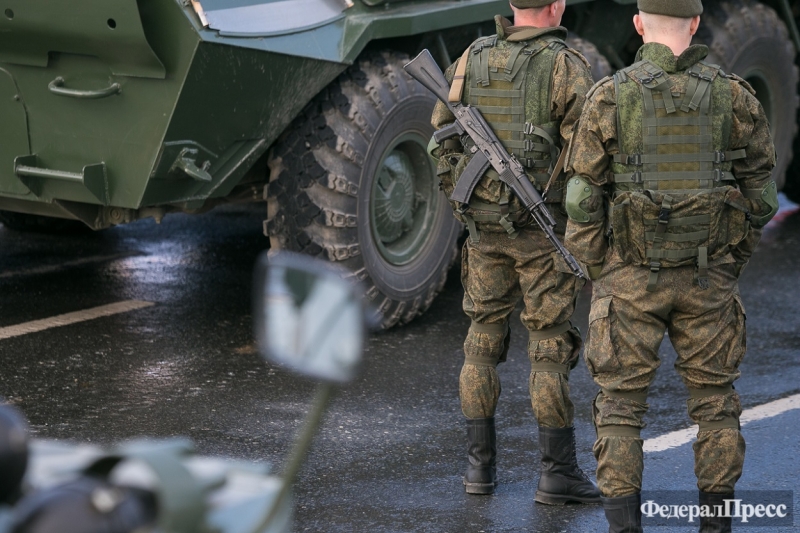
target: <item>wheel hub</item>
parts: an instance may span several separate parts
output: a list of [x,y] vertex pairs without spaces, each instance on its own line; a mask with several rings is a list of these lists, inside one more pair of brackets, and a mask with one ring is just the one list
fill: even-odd
[[385,159],[381,168],[377,183],[374,206],[377,231],[382,242],[391,243],[397,240],[412,224],[414,201],[414,168],[408,156],[399,150],[393,150]]
[[426,151],[426,139],[415,132],[408,132],[397,137],[386,149],[377,170],[370,197],[371,229],[375,243],[383,259],[395,266],[405,265],[411,262],[420,254],[428,240],[428,233],[436,214],[437,182],[435,178],[435,170]]

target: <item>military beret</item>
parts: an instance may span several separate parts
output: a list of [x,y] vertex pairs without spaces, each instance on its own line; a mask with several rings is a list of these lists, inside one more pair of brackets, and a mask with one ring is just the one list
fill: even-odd
[[511,5],[519,9],[536,8],[544,7],[553,3],[558,0],[510,0]]
[[701,15],[703,11],[702,0],[638,0],[638,9],[646,13],[670,16],[680,18],[689,18]]

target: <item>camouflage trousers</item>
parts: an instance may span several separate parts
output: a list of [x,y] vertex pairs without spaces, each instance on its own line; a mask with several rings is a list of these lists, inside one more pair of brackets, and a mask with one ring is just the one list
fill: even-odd
[[739,430],[740,398],[731,385],[740,375],[738,367],[745,352],[745,312],[739,294],[733,263],[717,264],[709,269],[710,288],[702,291],[695,280],[695,266],[661,269],[655,292],[646,291],[650,269],[622,263],[612,250],[607,264],[594,286],[585,354],[586,363],[595,381],[601,388],[594,406],[598,437],[593,449],[598,462],[597,479],[601,494],[606,497],[621,497],[640,492],[642,485],[643,461],[642,439],[638,436],[647,410],[647,392],[660,364],[658,350],[666,331],[677,354],[675,369],[689,390],[688,415],[700,428],[693,448],[698,489],[712,493],[731,493],[742,472],[746,446]]
[[505,361],[510,337],[509,318],[521,298],[524,304],[520,319],[529,332],[528,352],[531,365],[529,388],[534,414],[540,426],[555,428],[572,426],[574,409],[569,397],[568,374],[578,361],[581,344],[580,333],[568,322],[574,311],[576,299],[583,282],[572,274],[564,261],[554,250],[540,230],[523,228],[513,239],[504,231],[481,231],[479,242],[466,241],[462,254],[462,283],[465,291],[463,309],[472,322],[464,344],[465,361],[460,374],[459,388],[462,410],[466,418],[484,418],[494,416],[502,387],[496,369],[499,363]]

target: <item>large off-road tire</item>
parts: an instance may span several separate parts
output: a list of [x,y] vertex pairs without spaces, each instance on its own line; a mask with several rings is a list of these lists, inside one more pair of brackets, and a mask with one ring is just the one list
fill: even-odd
[[793,156],[793,144],[797,128],[798,96],[797,92],[798,69],[794,62],[795,50],[786,27],[774,10],[762,3],[750,0],[732,0],[715,4],[707,3],[710,8],[703,13],[701,30],[697,39],[710,47],[709,61],[721,65],[724,71],[736,74],[746,80],[753,86],[769,120],[778,159],[773,175],[779,187],[783,187],[788,175],[790,181],[787,190],[797,186],[797,172],[786,173]]
[[365,283],[367,296],[381,316],[383,328],[406,323],[427,309],[443,286],[448,271],[457,254],[456,239],[462,231],[440,189],[435,169],[425,150],[433,131],[429,120],[436,98],[401,69],[408,56],[386,52],[366,54],[309,104],[270,151],[270,181],[267,189],[268,217],[265,227],[272,248],[299,251],[340,263]]
[[594,44],[570,32],[565,42],[570,47],[581,53],[591,65],[591,73],[593,78],[596,82],[607,76],[612,74],[613,70],[608,60],[602,55]]
[[90,228],[80,221],[5,211],[0,211],[0,222],[4,226],[15,231],[45,233],[56,234],[72,234],[90,232]]

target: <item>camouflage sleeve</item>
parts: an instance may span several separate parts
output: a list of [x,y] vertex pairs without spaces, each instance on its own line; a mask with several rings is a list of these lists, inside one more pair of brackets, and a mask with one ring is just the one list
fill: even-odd
[[553,78],[551,113],[551,119],[561,121],[560,131],[562,139],[562,145],[566,146],[571,141],[574,128],[582,112],[588,91],[594,83],[590,71],[590,65],[580,53],[571,49],[567,49],[558,54],[555,64]]
[[748,157],[733,161],[733,173],[741,189],[761,189],[771,181],[771,173],[776,161],[776,156],[770,132],[768,120],[760,103],[752,93],[748,90],[749,86],[744,86],[739,83],[732,83],[733,110],[730,145],[732,150],[744,148]]
[[[455,121],[455,117],[444,103],[439,100],[437,100],[432,114],[431,123],[436,130],[454,122]],[[445,70],[445,77],[450,84],[452,82],[458,62],[455,62]]]
[[[568,179],[574,176],[581,176],[594,185],[601,186],[609,182],[610,162],[609,154],[617,153],[616,106],[612,84],[607,81],[590,93],[574,135],[566,167]],[[564,243],[577,259],[590,267],[595,267],[603,263],[608,246],[605,236],[606,223],[604,219],[587,223],[579,223],[569,219]]]
[[609,182],[611,154],[618,153],[618,148],[616,126],[616,103],[612,84],[608,79],[596,86],[585,103],[583,111],[576,129],[566,167],[568,178],[575,174],[583,176],[596,185],[601,186]]
[[[747,83],[735,78],[732,84],[733,110],[730,146],[732,150],[744,148],[747,155],[745,159],[734,160],[733,172],[740,189],[761,190],[772,181],[771,172],[777,160],[769,128],[769,124],[763,109]],[[736,247],[732,252],[740,270],[750,259],[760,239],[761,229],[751,228],[747,238]],[[770,207],[761,199],[748,200],[751,213],[757,216],[769,212]]]

